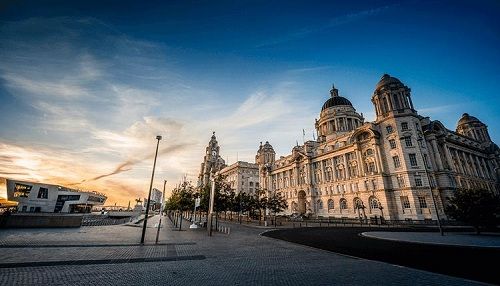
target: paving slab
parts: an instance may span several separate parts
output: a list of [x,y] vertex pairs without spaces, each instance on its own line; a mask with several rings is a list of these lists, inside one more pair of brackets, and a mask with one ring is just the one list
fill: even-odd
[[[48,233],[44,230],[19,230],[0,235],[4,247],[0,247],[3,258],[8,257],[9,263],[34,262],[43,262],[45,256],[48,260],[59,262],[47,265],[34,264],[0,269],[0,285],[193,285],[197,284],[210,285],[332,285],[336,284],[349,285],[369,284],[398,285],[414,285],[415,281],[430,285],[479,285],[480,283],[469,280],[368,260],[350,257],[266,237],[260,235],[262,229],[230,225],[231,231],[229,235],[216,232],[209,238],[205,229],[190,230],[174,231],[169,223],[160,233],[160,241],[163,245],[153,246],[156,229],[148,229],[145,246],[135,245],[126,245],[116,246],[117,243],[134,244],[140,239],[140,228],[126,228],[126,226],[98,227],[76,230],[58,230],[60,235]],[[51,247],[8,247],[19,243],[19,239],[29,245],[44,244]],[[99,244],[95,247],[73,246],[86,243]],[[52,238],[62,247],[57,248]],[[169,249],[173,249],[176,253],[169,253]],[[100,263],[108,259],[108,263]]]

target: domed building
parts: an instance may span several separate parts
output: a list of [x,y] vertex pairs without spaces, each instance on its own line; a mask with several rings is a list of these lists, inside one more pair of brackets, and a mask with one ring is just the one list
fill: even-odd
[[276,159],[274,150],[270,144],[260,145],[255,162],[259,167],[260,185],[271,193],[281,194],[289,203],[285,214],[300,213],[325,217],[361,219],[365,221],[396,220],[433,220],[447,218],[443,207],[458,188],[482,188],[498,193],[500,188],[500,149],[491,141],[486,125],[476,118],[465,113],[459,121],[455,132],[445,128],[442,123],[418,114],[412,102],[411,89],[396,78],[385,73],[377,84],[371,98],[376,114],[375,122],[365,122],[363,116],[357,112],[350,100],[339,95],[339,91],[333,86],[315,122],[317,139],[293,147],[290,154]]

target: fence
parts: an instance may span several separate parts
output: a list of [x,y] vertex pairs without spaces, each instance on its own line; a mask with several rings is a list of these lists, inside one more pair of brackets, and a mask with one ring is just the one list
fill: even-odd
[[133,221],[134,217],[120,218],[111,218],[106,215],[86,215],[82,217],[82,222],[81,226],[98,226],[113,225],[117,225],[126,223],[131,222]]

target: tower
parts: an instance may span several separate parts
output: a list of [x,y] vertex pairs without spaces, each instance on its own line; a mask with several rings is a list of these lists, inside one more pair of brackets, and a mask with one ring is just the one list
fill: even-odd
[[378,122],[382,121],[386,118],[397,115],[401,115],[416,114],[413,105],[410,93],[411,89],[406,86],[398,79],[387,74],[384,74],[376,86],[376,88],[371,100],[375,107],[376,115],[377,116],[376,121]]
[[459,134],[466,136],[482,143],[491,143],[491,139],[487,130],[487,126],[474,116],[470,116],[468,113],[464,113],[459,121],[458,120],[456,131]]
[[225,162],[219,154],[220,148],[216,139],[215,132],[213,134],[206,148],[206,152],[204,157],[204,161],[201,164],[200,173],[198,177],[198,186],[203,186],[208,184],[210,179],[210,175],[220,170],[225,166]]
[[264,189],[269,189],[269,180],[268,176],[270,173],[271,167],[275,160],[275,152],[271,144],[267,141],[263,146],[261,141],[259,149],[255,158],[255,163],[259,165],[260,182],[260,186]]
[[330,97],[324,104],[320,113],[320,119],[315,121],[315,126],[318,136],[318,141],[322,142],[326,140],[356,129],[364,123],[364,119],[361,115],[357,113],[351,102],[338,94],[338,91],[333,84],[330,93]]

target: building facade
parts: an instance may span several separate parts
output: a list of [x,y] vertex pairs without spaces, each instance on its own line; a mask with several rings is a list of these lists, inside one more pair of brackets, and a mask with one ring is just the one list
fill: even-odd
[[215,132],[214,132],[207,146],[203,162],[201,163],[197,186],[199,187],[203,186],[208,185],[211,177],[217,172],[226,167],[225,161],[223,159],[219,154],[220,148],[216,139]]
[[256,158],[262,188],[282,194],[287,200],[289,206],[285,213],[308,213],[319,216],[357,218],[361,219],[380,218],[395,220],[435,220],[437,211],[441,219],[446,217],[443,207],[458,188],[481,188],[496,192],[500,191],[500,152],[498,146],[491,141],[486,125],[476,118],[467,114],[462,115],[454,132],[445,128],[441,122],[419,115],[413,104],[410,89],[399,80],[386,74],[379,81],[371,98],[376,114],[375,122],[365,122],[362,114],[358,113],[349,100],[339,95],[336,88],[332,87],[329,98],[324,104],[315,125],[318,136],[317,140],[305,142],[302,146],[293,147],[291,153],[276,160],[273,147],[267,142],[259,147]]
[[223,175],[226,179],[226,181],[235,192],[237,194],[243,192],[249,194],[254,194],[256,190],[260,188],[259,181],[259,168],[257,164],[253,163],[245,162],[241,161],[237,161],[237,162],[226,167],[217,173]]
[[18,212],[30,212],[61,213],[89,213],[94,206],[102,206],[107,198],[105,195],[97,192],[77,190],[57,185],[55,185],[7,179],[7,195],[9,200],[18,202]]

